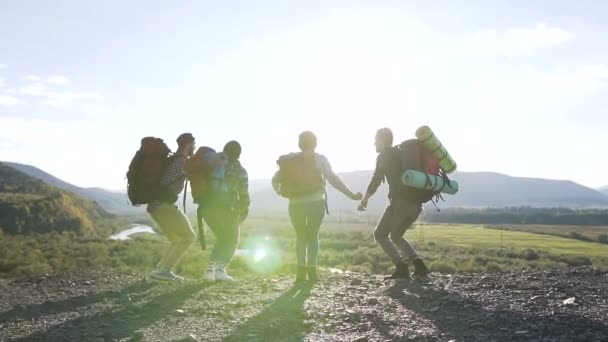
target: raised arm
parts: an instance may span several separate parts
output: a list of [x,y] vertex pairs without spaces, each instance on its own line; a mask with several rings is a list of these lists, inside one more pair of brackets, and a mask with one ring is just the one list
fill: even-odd
[[344,183],[337,174],[333,171],[329,162],[327,158],[323,156],[319,155],[319,159],[324,177],[330,184],[339,191],[346,196],[354,200],[358,200],[360,198],[360,194],[356,194],[351,191]]

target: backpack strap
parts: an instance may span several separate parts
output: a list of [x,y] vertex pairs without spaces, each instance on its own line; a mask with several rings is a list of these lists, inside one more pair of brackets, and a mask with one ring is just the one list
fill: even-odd
[[183,192],[184,190],[183,203],[184,213],[187,214],[186,205],[187,194],[188,184],[188,179],[186,179]]
[[199,204],[197,211],[197,218],[199,241],[202,250],[204,251],[206,250],[205,229],[203,221],[203,210],[202,212],[201,207]]

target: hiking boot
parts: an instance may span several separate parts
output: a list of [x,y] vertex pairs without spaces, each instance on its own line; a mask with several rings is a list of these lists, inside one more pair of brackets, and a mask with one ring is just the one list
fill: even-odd
[[418,278],[422,278],[426,277],[429,273],[428,269],[422,260],[423,259],[418,258],[413,261],[413,264],[415,268],[414,272],[414,276]]
[[215,264],[211,263],[210,263],[204,275],[204,280],[213,282],[214,281],[216,280],[215,271]]
[[313,266],[314,267],[308,267],[307,269],[308,281],[312,283],[315,283],[319,281],[320,279],[317,273],[317,268]]
[[178,281],[183,280],[183,278],[176,275],[171,271],[169,270],[155,270],[151,272],[150,277],[153,279],[163,281]]
[[307,268],[304,266],[298,266],[297,272],[296,275],[296,284],[303,284],[306,280]]
[[393,273],[393,274],[385,278],[388,279],[400,279],[411,280],[411,275],[410,277],[409,269],[407,264],[398,264],[397,266],[396,264],[396,269]]
[[220,264],[217,268],[215,272],[215,280],[218,281],[229,282],[233,281],[233,278],[227,274],[227,272],[224,265]]

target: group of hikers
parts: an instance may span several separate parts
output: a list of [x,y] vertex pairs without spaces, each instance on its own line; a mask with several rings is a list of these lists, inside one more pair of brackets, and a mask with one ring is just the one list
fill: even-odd
[[[229,141],[220,153],[206,146],[196,149],[194,135],[185,132],[177,138],[178,150],[173,154],[162,139],[150,137],[142,139],[142,144],[132,161],[127,175],[129,198],[134,205],[147,204],[147,211],[161,231],[170,240],[170,246],[150,276],[154,279],[173,281],[184,280],[173,271],[189,248],[196,241],[197,235],[186,215],[177,205],[178,199],[190,181],[192,195],[196,204],[201,244],[205,249],[202,225],[204,221],[216,237],[204,278],[210,281],[233,281],[227,270],[239,243],[239,227],[248,216],[251,201],[248,189],[248,173],[239,161],[242,149],[237,141]],[[403,237],[405,233],[418,218],[422,210],[422,205],[428,198],[421,199],[415,189],[404,187],[402,183],[403,169],[398,149],[393,147],[393,132],[388,128],[382,128],[376,132],[375,145],[378,154],[375,171],[365,194],[352,192],[333,170],[327,157],[316,152],[318,138],[311,132],[307,131],[300,134],[298,143],[300,151],[282,156],[277,161],[279,169],[272,179],[273,189],[280,195],[289,200],[288,211],[296,236],[296,257],[297,263],[296,284],[313,283],[319,280],[317,269],[319,250],[319,231],[325,216],[328,212],[326,182],[353,201],[360,201],[357,209],[364,212],[370,199],[385,180],[389,185],[389,204],[380,219],[372,235],[395,265],[395,271],[388,278],[399,279],[411,279],[408,265],[414,265],[414,277],[426,277],[428,269],[411,243]]]

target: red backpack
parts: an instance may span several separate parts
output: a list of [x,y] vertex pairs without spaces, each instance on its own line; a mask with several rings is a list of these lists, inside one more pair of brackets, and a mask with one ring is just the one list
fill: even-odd
[[[430,151],[424,147],[420,141],[416,139],[411,139],[403,142],[395,148],[399,157],[400,169],[401,174],[406,170],[413,170],[422,172],[431,175],[444,176],[439,165],[440,160]],[[400,183],[402,187],[403,192],[405,192],[409,199],[413,199],[421,203],[425,203],[439,195],[439,193],[434,191],[419,189],[408,187]]]
[[146,137],[141,140],[141,144],[140,148],[132,159],[127,174],[127,192],[129,200],[134,207],[143,204],[147,204],[155,200],[160,200],[163,196],[163,192],[160,183],[170,161],[170,155],[171,151],[161,138],[151,137]]
[[282,156],[278,159],[277,163],[279,167],[280,178],[281,180],[279,190],[280,195],[287,198],[291,198],[308,195],[325,190],[325,183],[322,172],[317,164],[317,160],[315,154],[296,153]]

